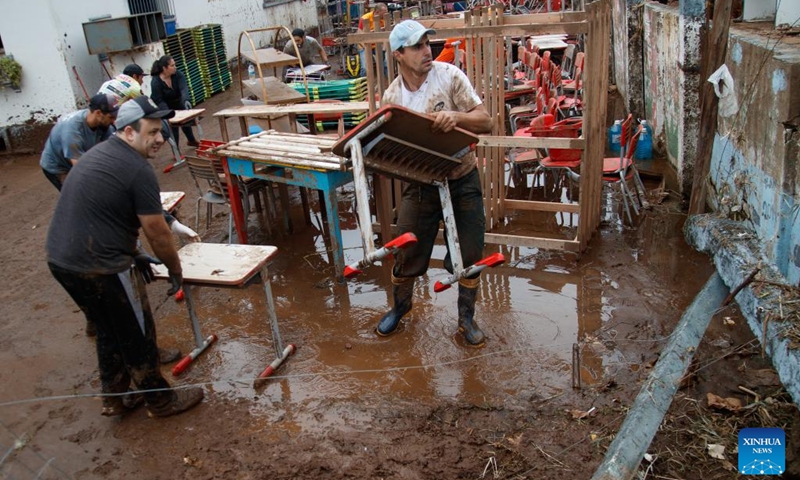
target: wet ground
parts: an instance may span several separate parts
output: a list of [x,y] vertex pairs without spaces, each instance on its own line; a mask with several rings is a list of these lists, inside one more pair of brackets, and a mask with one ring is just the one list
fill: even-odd
[[[295,191],[291,209],[294,231],[264,235],[253,213],[249,233],[257,242],[278,246],[280,252],[269,269],[283,342],[296,344],[299,350],[264,387],[253,388],[253,380],[274,357],[260,285],[241,290],[206,288],[194,290],[205,335],[215,333],[221,339],[178,379],[169,379],[176,385],[203,385],[207,397],[200,406],[180,416],[153,421],[142,408],[120,418],[101,417],[94,342],[83,335],[84,317],[48,273],[44,259],[44,237],[58,195],[39,170],[37,156],[4,157],[0,166],[1,283],[0,370],[0,473],[7,478],[239,478],[384,478],[388,479],[469,478],[587,479],[592,475],[676,322],[714,270],[708,259],[685,245],[681,229],[685,217],[674,197],[667,196],[636,219],[634,227],[623,225],[614,195],[608,192],[602,226],[582,256],[489,244],[486,253],[503,252],[508,262],[483,274],[475,317],[489,338],[485,349],[466,348],[457,330],[456,292],[433,293],[433,283],[443,276],[444,247],[437,247],[428,275],[415,287],[414,308],[396,334],[380,339],[372,329],[389,306],[389,266],[372,266],[356,281],[337,284],[322,232],[319,207],[312,201],[312,225],[305,225]],[[742,350],[753,339],[732,307],[716,317],[697,355],[700,368],[682,394],[696,405],[704,402],[706,391],[729,393],[749,370],[769,368],[756,349]],[[194,343],[185,308],[166,297],[166,283],[149,286],[161,345],[189,351]],[[196,189],[186,168],[160,173],[171,161],[166,147],[154,163],[163,191],[182,190],[188,194],[178,213],[183,222],[194,227]],[[355,225],[352,186],[340,191],[346,260],[361,259],[360,237]],[[695,478],[700,467],[707,478],[731,478],[736,475],[715,459],[689,470],[673,461],[658,465],[665,478]],[[550,214],[514,218],[514,225],[529,224],[566,236],[574,220]],[[206,242],[226,241],[227,213],[217,210],[210,230],[199,229]],[[212,112],[237,104],[239,91],[227,91],[199,105]],[[657,437],[656,445],[665,457],[682,441],[668,432]],[[207,137],[219,139],[218,121],[209,115],[202,123]],[[781,389],[774,382],[761,388]]]

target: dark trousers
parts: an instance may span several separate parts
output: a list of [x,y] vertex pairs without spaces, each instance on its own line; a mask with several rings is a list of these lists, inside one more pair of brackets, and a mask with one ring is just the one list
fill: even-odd
[[[403,192],[401,204],[399,208],[397,225],[400,233],[413,232],[417,237],[417,243],[398,252],[393,272],[396,277],[416,277],[424,274],[427,270],[438,231],[440,222],[443,218],[441,201],[437,187],[431,185],[407,184]],[[477,262],[483,257],[485,229],[485,215],[480,180],[477,168],[463,177],[448,181],[454,212],[463,265],[465,267]],[[444,265],[449,272],[453,272],[448,245]]]
[[[128,271],[110,275],[95,275],[76,272],[48,263],[51,273],[69,294],[86,316],[87,321],[94,323],[97,332],[96,347],[102,389],[103,393],[121,393],[127,391],[131,379],[140,390],[167,389],[171,387],[160,373],[154,321],[147,301],[141,302],[134,295],[135,288]],[[171,391],[164,391],[144,393],[147,404],[159,405],[171,399]]]
[[46,178],[56,187],[58,191],[61,191],[63,185],[59,176],[43,169],[42,170]]
[[176,144],[179,144],[179,133],[182,129],[189,142],[196,142],[194,134],[191,127],[189,126],[178,127],[174,126],[170,126],[173,138],[175,139]]

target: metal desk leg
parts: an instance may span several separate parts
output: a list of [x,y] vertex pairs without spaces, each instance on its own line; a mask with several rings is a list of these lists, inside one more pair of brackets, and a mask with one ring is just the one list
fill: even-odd
[[291,355],[297,350],[295,344],[289,344],[284,348],[279,330],[277,318],[275,310],[274,298],[272,292],[268,268],[266,265],[261,268],[261,275],[265,290],[267,314],[272,334],[273,345],[276,357],[273,361],[258,377],[254,382],[254,386],[258,386],[263,380],[267,378]]
[[196,312],[194,307],[191,289],[188,285],[184,285],[183,289],[184,295],[184,299],[192,324],[193,332],[195,337],[196,347],[177,364],[173,368],[171,372],[173,376],[178,376],[204,351],[213,343],[218,339],[214,333],[206,338],[203,338]]

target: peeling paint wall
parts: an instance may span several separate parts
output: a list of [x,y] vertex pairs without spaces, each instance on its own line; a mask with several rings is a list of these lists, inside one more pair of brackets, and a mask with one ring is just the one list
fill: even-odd
[[797,284],[800,279],[800,188],[798,184],[800,164],[800,132],[796,131],[800,112],[800,48],[784,46],[771,39],[738,29],[734,26],[731,30],[726,63],[734,79],[740,111],[727,119],[720,117],[711,160],[710,177],[713,188],[709,193],[709,202],[718,210],[733,218],[747,222],[758,232],[766,254],[792,283]]
[[612,47],[614,51],[613,60],[613,80],[626,104],[627,109],[637,117],[642,117],[644,113],[644,105],[642,95],[644,86],[642,49],[643,33],[642,20],[643,0],[614,0],[612,11],[612,32],[613,38]]
[[699,93],[700,33],[703,19],[695,16],[680,15],[677,8],[647,3],[643,13],[644,47],[644,95],[645,117],[653,127],[654,149],[665,156],[676,170],[680,190],[685,196],[691,192],[694,162],[697,151],[697,138],[699,126]]
[[[123,17],[130,14],[126,0],[0,0],[0,31],[6,52],[12,54],[23,67],[22,90],[18,93],[6,88],[0,88],[0,128],[31,123],[47,123],[86,104],[83,90],[73,71],[75,66],[89,95],[95,92],[107,78],[97,57],[88,53],[82,23],[101,16]],[[284,24],[288,29],[317,27],[316,2],[296,0],[262,9],[262,0],[175,0],[175,12],[179,29],[210,23],[222,24],[228,58],[234,58],[237,53],[238,37],[241,30]],[[139,62],[147,71],[152,64]]]

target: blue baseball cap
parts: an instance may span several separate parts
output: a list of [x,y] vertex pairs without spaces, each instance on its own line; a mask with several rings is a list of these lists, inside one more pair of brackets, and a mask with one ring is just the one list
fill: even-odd
[[394,27],[391,32],[389,37],[391,50],[395,51],[402,47],[410,47],[418,44],[423,36],[436,34],[435,30],[426,28],[420,23],[414,20],[405,20]]

